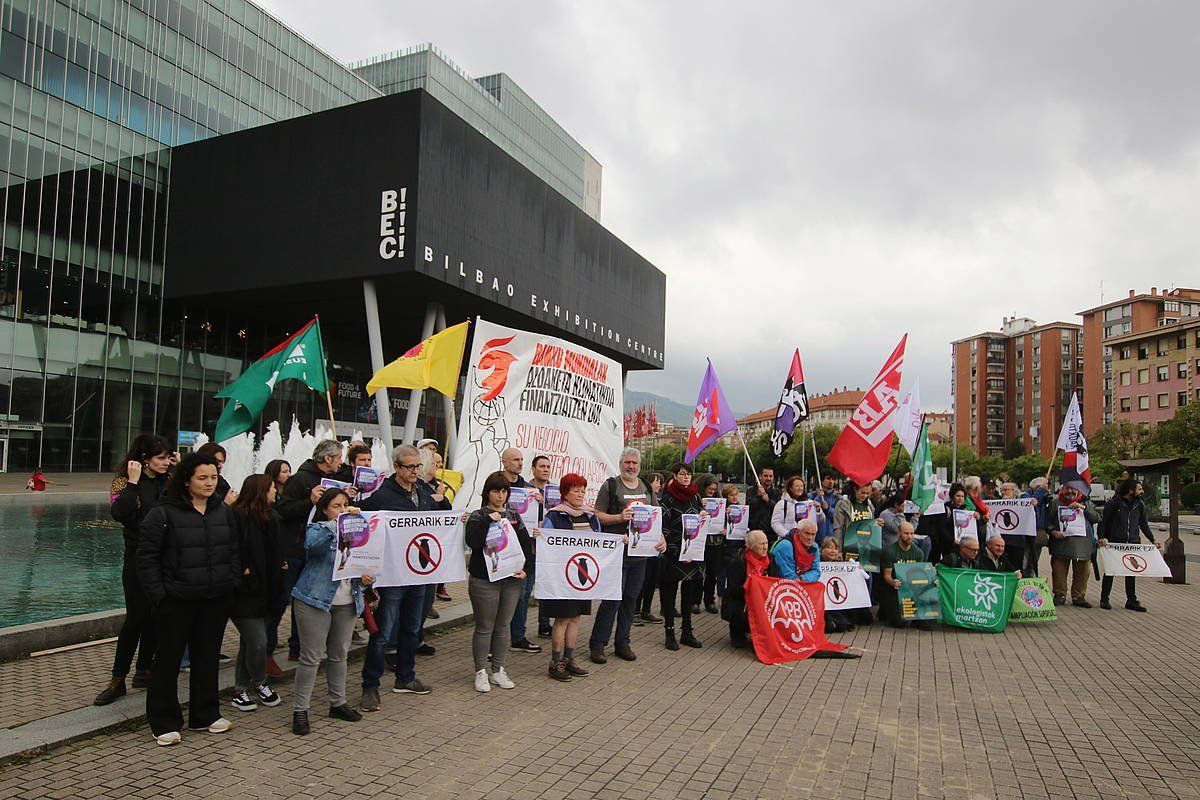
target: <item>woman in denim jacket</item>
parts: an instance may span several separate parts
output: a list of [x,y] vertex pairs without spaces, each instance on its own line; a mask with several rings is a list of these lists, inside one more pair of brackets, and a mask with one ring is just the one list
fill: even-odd
[[322,495],[315,506],[314,519],[325,519],[307,526],[305,545],[306,561],[292,592],[294,613],[301,644],[300,659],[295,678],[293,716],[293,733],[304,736],[310,732],[309,713],[310,700],[320,662],[327,656],[327,675],[331,717],[353,722],[361,720],[361,715],[347,704],[346,691],[347,657],[356,620],[364,610],[363,587],[373,583],[373,576],[336,581],[331,580],[337,549],[336,518],[343,513],[358,513],[358,509],[350,506],[350,497],[344,490],[331,488]]

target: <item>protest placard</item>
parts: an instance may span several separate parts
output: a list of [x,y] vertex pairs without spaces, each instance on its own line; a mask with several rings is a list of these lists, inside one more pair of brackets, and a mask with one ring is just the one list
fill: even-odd
[[623,536],[587,531],[544,529],[536,547],[536,577],[534,594],[537,599],[621,600],[622,592]]

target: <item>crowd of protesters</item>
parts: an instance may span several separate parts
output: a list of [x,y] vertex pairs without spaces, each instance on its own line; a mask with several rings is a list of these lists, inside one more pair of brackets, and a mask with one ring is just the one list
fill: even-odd
[[[874,608],[827,612],[826,632],[836,633],[875,623],[928,628],[901,618],[895,565],[918,562],[1036,576],[1042,548],[1049,548],[1054,601],[1084,607],[1095,547],[1153,539],[1139,481],[1126,479],[1100,514],[1088,498],[1069,486],[1052,495],[1044,479],[1035,479],[1022,494],[1014,483],[967,478],[948,487],[942,513],[910,514],[905,487],[888,495],[878,482],[860,486],[824,474],[810,489],[798,475],[779,482],[772,468],[763,469],[743,497],[738,487],[676,463],[666,475],[642,473],[639,451],[627,447],[620,455],[619,473],[596,485],[590,506],[587,480],[571,473],[553,485],[547,456],[534,456],[527,479],[522,452],[509,448],[463,516],[470,603],[473,611],[472,668],[476,692],[515,688],[506,668],[508,654],[542,652],[525,634],[541,529],[576,529],[625,534],[636,503],[662,507],[663,535],[654,557],[624,557],[620,600],[544,599],[537,603],[537,637],[550,642],[549,677],[564,683],[590,674],[576,655],[581,618],[595,613],[586,650],[590,663],[606,664],[609,654],[633,662],[633,628],[661,624],[665,649],[703,648],[695,630],[697,615],[719,613],[728,624],[731,645],[744,648],[751,642],[743,587],[748,574],[816,582],[822,561],[842,561],[857,523],[878,520],[884,535],[878,575],[870,581]],[[332,581],[338,515],[363,511],[450,510],[454,489],[432,439],[394,448],[389,477],[360,500],[353,484],[353,467],[371,465],[371,450],[364,444],[320,441],[309,459],[295,468],[283,460],[272,461],[235,491],[220,475],[226,452],[212,442],[181,458],[163,437],[147,434],[135,438],[112,483],[111,514],[123,527],[126,616],[119,634],[111,678],[94,703],[109,704],[132,687],[146,689],[147,718],[158,745],[180,743],[184,722],[177,689],[181,669],[190,670],[187,730],[221,733],[233,726],[221,713],[218,686],[221,644],[230,620],[239,633],[231,708],[247,712],[283,702],[269,682],[284,673],[274,658],[280,621],[291,612],[288,659],[297,663],[292,699],[292,731],[300,736],[311,732],[310,704],[319,666],[326,662],[330,718],[351,723],[380,708],[384,674],[393,673],[392,694],[426,695],[432,688],[417,676],[417,656],[436,653],[422,633],[437,598],[450,599],[442,585],[373,587],[372,576]],[[719,497],[748,506],[748,533],[743,537],[708,535],[702,560],[680,562],[684,515],[704,515],[702,497]],[[489,527],[503,517],[512,524],[526,562],[509,578],[489,581],[485,557]],[[1029,497],[1035,509],[1037,536],[988,535],[989,500]],[[352,705],[347,692],[347,657],[361,624],[367,634],[358,702]],[[538,504],[537,527],[529,529],[508,503],[511,487],[530,489]],[[1087,536],[1065,536],[1057,520],[1061,506],[1081,510]],[[1144,612],[1133,578],[1125,578],[1125,608]],[[956,532],[955,510],[969,512],[976,525]],[[1110,609],[1112,578],[1103,579],[1099,605]]]

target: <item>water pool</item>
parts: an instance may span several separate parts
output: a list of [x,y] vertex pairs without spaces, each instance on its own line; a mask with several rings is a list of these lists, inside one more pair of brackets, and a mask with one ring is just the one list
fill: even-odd
[[30,498],[23,496],[0,499],[0,548],[4,567],[0,572],[0,627],[16,625],[85,613],[123,608],[124,602],[121,580],[123,545],[121,526],[109,516],[107,496],[97,492],[94,500],[76,496]]

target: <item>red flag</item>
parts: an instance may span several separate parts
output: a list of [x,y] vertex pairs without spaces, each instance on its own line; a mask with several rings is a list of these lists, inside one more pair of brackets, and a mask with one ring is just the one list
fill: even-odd
[[859,485],[866,484],[880,476],[886,467],[894,435],[894,428],[890,420],[898,408],[902,368],[907,335],[905,334],[877,375],[829,453],[828,463]]
[[646,414],[644,406],[639,406],[634,413],[634,435],[639,438],[647,435],[646,426]]
[[649,409],[647,420],[648,427],[650,436],[657,433],[658,424],[656,410],[656,405],[652,404]]
[[771,577],[748,575],[745,586],[745,597],[751,637],[757,657],[764,665],[805,659],[820,651],[841,651],[847,649],[848,645],[831,642],[826,638],[824,630],[824,608],[825,586],[819,582],[808,583]]

